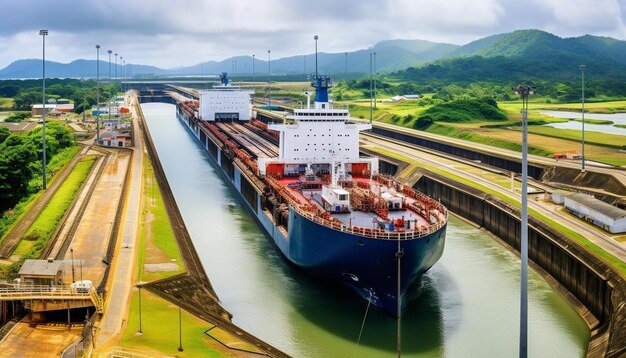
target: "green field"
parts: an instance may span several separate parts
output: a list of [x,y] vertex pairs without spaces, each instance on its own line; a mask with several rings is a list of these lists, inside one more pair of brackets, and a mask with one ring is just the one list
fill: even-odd
[[72,171],[25,234],[25,239],[21,241],[14,253],[23,257],[34,258],[38,257],[58,225],[61,219],[69,207],[79,189],[87,177],[97,158],[91,155],[83,158],[78,162]]
[[8,111],[12,109],[14,102],[12,98],[6,98],[0,97],[0,111]]
[[[185,271],[167,212],[148,157],[144,155],[144,177],[143,196],[144,200],[140,231],[140,241],[137,259],[137,281],[148,282],[168,277]],[[139,291],[133,292],[128,321],[120,343],[124,347],[162,353],[174,356],[180,354],[177,350],[179,344],[178,335],[178,307],[149,292],[142,290],[142,336],[136,333],[139,329]],[[221,357],[225,355],[222,346],[203,332],[211,328],[211,324],[182,311],[182,329],[184,356],[201,357]],[[145,272],[143,264],[154,264],[176,262],[179,266],[178,271]]]
[[[12,209],[4,213],[0,219],[0,242],[2,242],[5,238],[6,233],[23,217],[25,213],[29,211],[39,197],[43,194],[43,190],[41,190],[36,193],[31,195],[18,204]],[[55,155],[50,161],[47,166],[47,171],[50,175],[49,184],[52,184],[57,178],[56,174],[63,170],[82,148],[79,146],[73,146],[64,149]],[[41,178],[36,179],[36,181],[41,182]]]

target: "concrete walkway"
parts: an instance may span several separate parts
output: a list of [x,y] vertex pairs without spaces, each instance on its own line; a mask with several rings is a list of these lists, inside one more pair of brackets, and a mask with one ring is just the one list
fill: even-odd
[[105,312],[100,324],[96,339],[96,347],[108,344],[110,340],[119,334],[124,324],[130,301],[130,295],[133,283],[133,269],[140,217],[142,187],[143,183],[143,143],[137,119],[137,114],[133,105],[136,99],[132,97],[131,109],[133,116],[134,134],[133,132],[135,146],[131,164],[132,171],[128,185],[128,194],[122,223],[115,256],[112,264],[109,283],[107,289]]

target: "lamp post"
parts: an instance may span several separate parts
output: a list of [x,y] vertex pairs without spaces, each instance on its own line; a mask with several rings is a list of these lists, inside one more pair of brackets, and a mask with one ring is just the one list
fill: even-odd
[[118,53],[116,53],[114,54],[115,58],[115,74],[114,79],[115,77],[115,82],[117,82],[118,78],[118,70],[117,66],[118,68],[117,61]]
[[97,91],[96,112],[96,131],[97,135],[96,137],[98,143],[100,138],[99,133],[100,109],[99,92],[99,53],[100,45],[96,45],[97,53],[97,79],[96,83]]
[[582,153],[581,172],[585,172],[585,146],[584,148],[585,140],[585,93],[584,76],[584,72],[586,68],[586,64],[585,66],[584,64],[579,66],[581,72],[582,90],[582,112],[581,110],[582,118]]
[[182,310],[180,304],[179,305],[179,344],[178,351],[181,352],[183,351],[182,342]]
[[70,248],[71,256],[72,274],[72,283],[76,282],[75,281],[75,274],[74,261],[73,252],[73,248]]
[[374,102],[374,108],[377,108],[376,93],[376,75],[377,71],[376,64],[376,57],[377,53],[375,52],[373,52],[373,60],[374,72],[374,76],[373,80],[374,80],[373,84]]
[[39,35],[41,35],[43,40],[43,51],[42,74],[42,167],[43,189],[45,190],[47,186],[46,173],[46,136],[45,132],[46,124],[46,111],[45,106],[46,102],[45,87],[45,38],[48,34],[48,29],[43,29],[39,31]]
[[120,67],[121,65],[120,74],[120,83],[121,91],[124,92],[123,85],[123,83],[122,83],[124,79],[123,70],[124,69],[123,64],[123,56],[120,56]]
[[108,64],[109,72],[108,77],[109,77],[108,81],[109,89],[108,108],[108,112],[109,122],[111,119],[111,58],[112,50],[108,50],[109,59]]
[[348,67],[348,52],[345,52],[345,73],[346,79],[347,81]]
[[528,129],[528,97],[534,93],[532,87],[521,85],[513,89],[522,99],[522,179],[521,236],[520,254],[521,258],[521,278],[520,301],[520,330],[519,353],[519,358],[526,358],[528,353],[528,255],[528,211],[527,194],[528,176],[527,167],[528,141],[527,137]]
[[372,102],[373,98],[372,73],[372,53],[370,53],[369,56],[369,79],[370,99],[370,124],[371,126],[373,121],[373,117]]
[[267,51],[268,55],[268,109],[271,110],[271,57],[270,59],[271,54],[271,50],[268,49]]
[[138,333],[142,334],[143,333],[142,328],[142,303],[141,298],[142,286],[140,285],[138,286],[139,292],[139,329]]

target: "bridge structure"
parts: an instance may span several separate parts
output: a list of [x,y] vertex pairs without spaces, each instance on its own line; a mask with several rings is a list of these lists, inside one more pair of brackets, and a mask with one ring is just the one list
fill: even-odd
[[32,312],[33,321],[38,321],[43,320],[46,311],[51,311],[90,307],[94,307],[96,312],[102,314],[104,311],[104,304],[102,295],[98,293],[94,287],[87,289],[73,288],[66,285],[32,285],[14,284],[0,286],[0,301],[23,301],[24,307]]

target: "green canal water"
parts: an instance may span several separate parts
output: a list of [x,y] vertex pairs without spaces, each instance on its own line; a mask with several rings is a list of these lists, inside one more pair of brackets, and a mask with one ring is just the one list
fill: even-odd
[[[234,315],[234,323],[294,357],[391,357],[396,355],[396,320],[373,308],[368,311],[360,345],[357,341],[367,304],[350,293],[312,278],[286,262],[239,203],[235,194],[221,178],[202,149],[175,116],[175,107],[169,104],[152,103],[141,105],[169,182],[197,250],[214,287],[225,308]],[[441,259],[423,278],[412,294],[414,298],[404,315],[402,322],[402,354],[406,357],[513,357],[518,355],[519,259],[486,233],[453,216],[449,220],[445,252]],[[589,334],[583,321],[561,296],[532,270],[529,279],[529,357],[580,357],[585,355]]]

